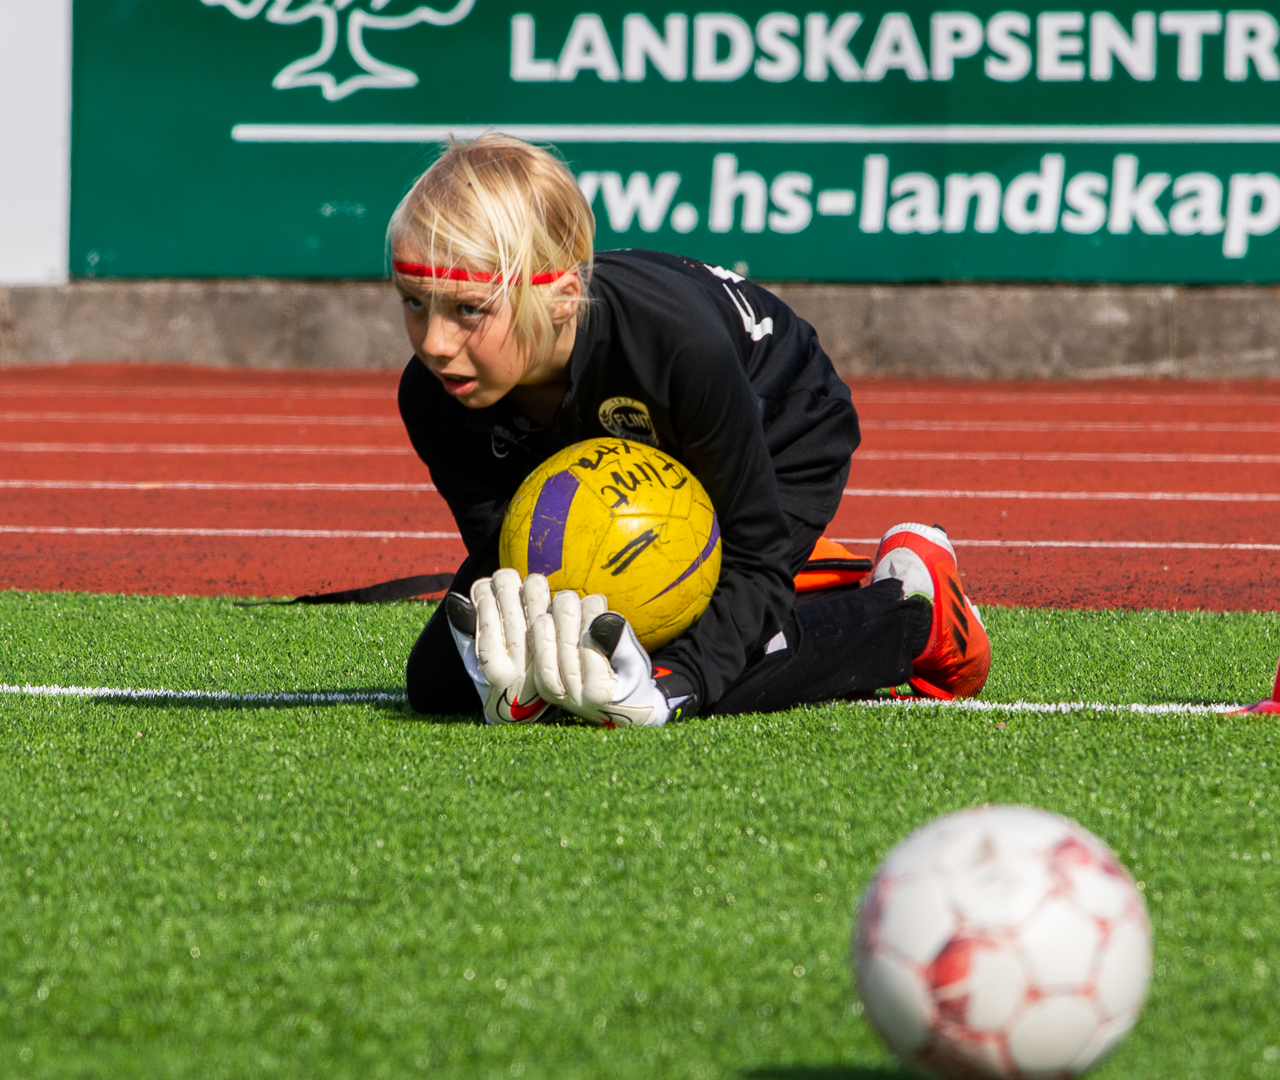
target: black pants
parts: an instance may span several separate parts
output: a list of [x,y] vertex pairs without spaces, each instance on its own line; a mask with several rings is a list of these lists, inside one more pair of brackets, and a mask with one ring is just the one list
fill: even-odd
[[[904,599],[899,581],[887,579],[867,587],[803,594],[784,625],[785,648],[753,656],[743,674],[733,683],[720,700],[701,710],[706,713],[727,714],[777,711],[900,685],[912,675],[912,660],[926,645],[932,611],[930,603],[919,597]],[[441,603],[414,645],[407,662],[407,691],[410,704],[418,713],[479,715],[479,698],[456,650]],[[480,574],[472,559],[465,560],[450,589],[466,596]]]

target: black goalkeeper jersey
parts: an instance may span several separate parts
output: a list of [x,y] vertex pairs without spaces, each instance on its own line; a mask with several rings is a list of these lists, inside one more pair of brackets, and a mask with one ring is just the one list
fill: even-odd
[[552,425],[540,427],[505,401],[474,411],[452,398],[415,357],[401,380],[399,406],[410,438],[454,516],[468,552],[483,565],[496,568],[499,532],[507,504],[521,482],[543,460],[574,441],[601,436],[625,437],[653,444],[688,466],[704,485],[715,507],[723,540],[720,580],[707,610],[688,632],[656,653],[654,662],[688,679],[702,704],[713,704],[782,626],[794,602],[793,578],[838,507],[860,433],[848,388],[836,374],[813,329],[773,294],[723,269],[678,256],[639,250],[599,253],[589,287],[590,307],[585,325],[579,325],[568,369],[569,387]]

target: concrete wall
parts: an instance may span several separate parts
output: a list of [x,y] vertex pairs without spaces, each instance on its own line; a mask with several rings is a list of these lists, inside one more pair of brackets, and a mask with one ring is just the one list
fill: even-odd
[[1280,289],[1249,287],[1193,288],[1143,286],[1016,285],[951,284],[887,286],[779,286],[776,291],[816,327],[842,375],[920,376],[925,375],[975,379],[1026,378],[1090,379],[1124,377],[1239,378],[1280,377]]
[[[1241,378],[1280,377],[1280,288],[1035,285],[785,285],[773,288],[816,328],[841,373],[847,376],[940,376],[976,379],[1150,377]],[[409,355],[397,298],[388,283],[354,281],[78,281],[64,286],[0,288],[0,365],[86,361],[143,361],[209,364],[236,367],[399,368]]]
[[0,169],[0,284],[38,284],[66,282],[68,275],[72,13],[72,0],[0,0],[0,147],[4,148]]

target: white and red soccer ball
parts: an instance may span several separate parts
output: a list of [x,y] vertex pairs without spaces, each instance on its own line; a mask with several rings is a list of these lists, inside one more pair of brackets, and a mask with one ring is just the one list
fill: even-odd
[[911,834],[886,857],[866,892],[857,921],[854,954],[857,984],[868,1018],[894,1053],[927,1074],[948,1078],[1070,1078],[1083,1072],[1111,1051],[1135,1023],[1144,1001],[1151,972],[1151,935],[1145,905],[1131,877],[1104,843],[1080,826],[1049,812],[1020,806],[990,806],[947,814]]

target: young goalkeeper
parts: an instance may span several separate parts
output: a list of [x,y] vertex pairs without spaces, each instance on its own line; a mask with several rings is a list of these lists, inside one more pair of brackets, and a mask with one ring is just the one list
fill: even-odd
[[[553,707],[592,722],[654,724],[700,712],[769,711],[912,683],[919,692],[945,697],[979,693],[990,666],[990,648],[982,623],[960,588],[953,550],[941,528],[901,524],[884,535],[867,585],[808,594],[797,604],[794,583],[840,504],[860,430],[850,396],[810,327],[771,293],[723,269],[681,257],[636,249],[593,254],[594,217],[568,168],[546,151],[496,133],[448,149],[405,195],[389,226],[394,272],[414,353],[402,376],[398,402],[410,439],[456,519],[468,553],[447,596],[418,639],[406,665],[409,702],[422,713],[482,712],[493,722],[545,719]],[[649,658],[621,617],[606,613],[602,597],[549,596],[545,578],[498,569],[498,537],[506,506],[520,483],[539,463],[569,443],[609,435],[645,440],[683,462],[701,480],[715,507],[723,542],[720,580],[706,611],[687,632]]]

